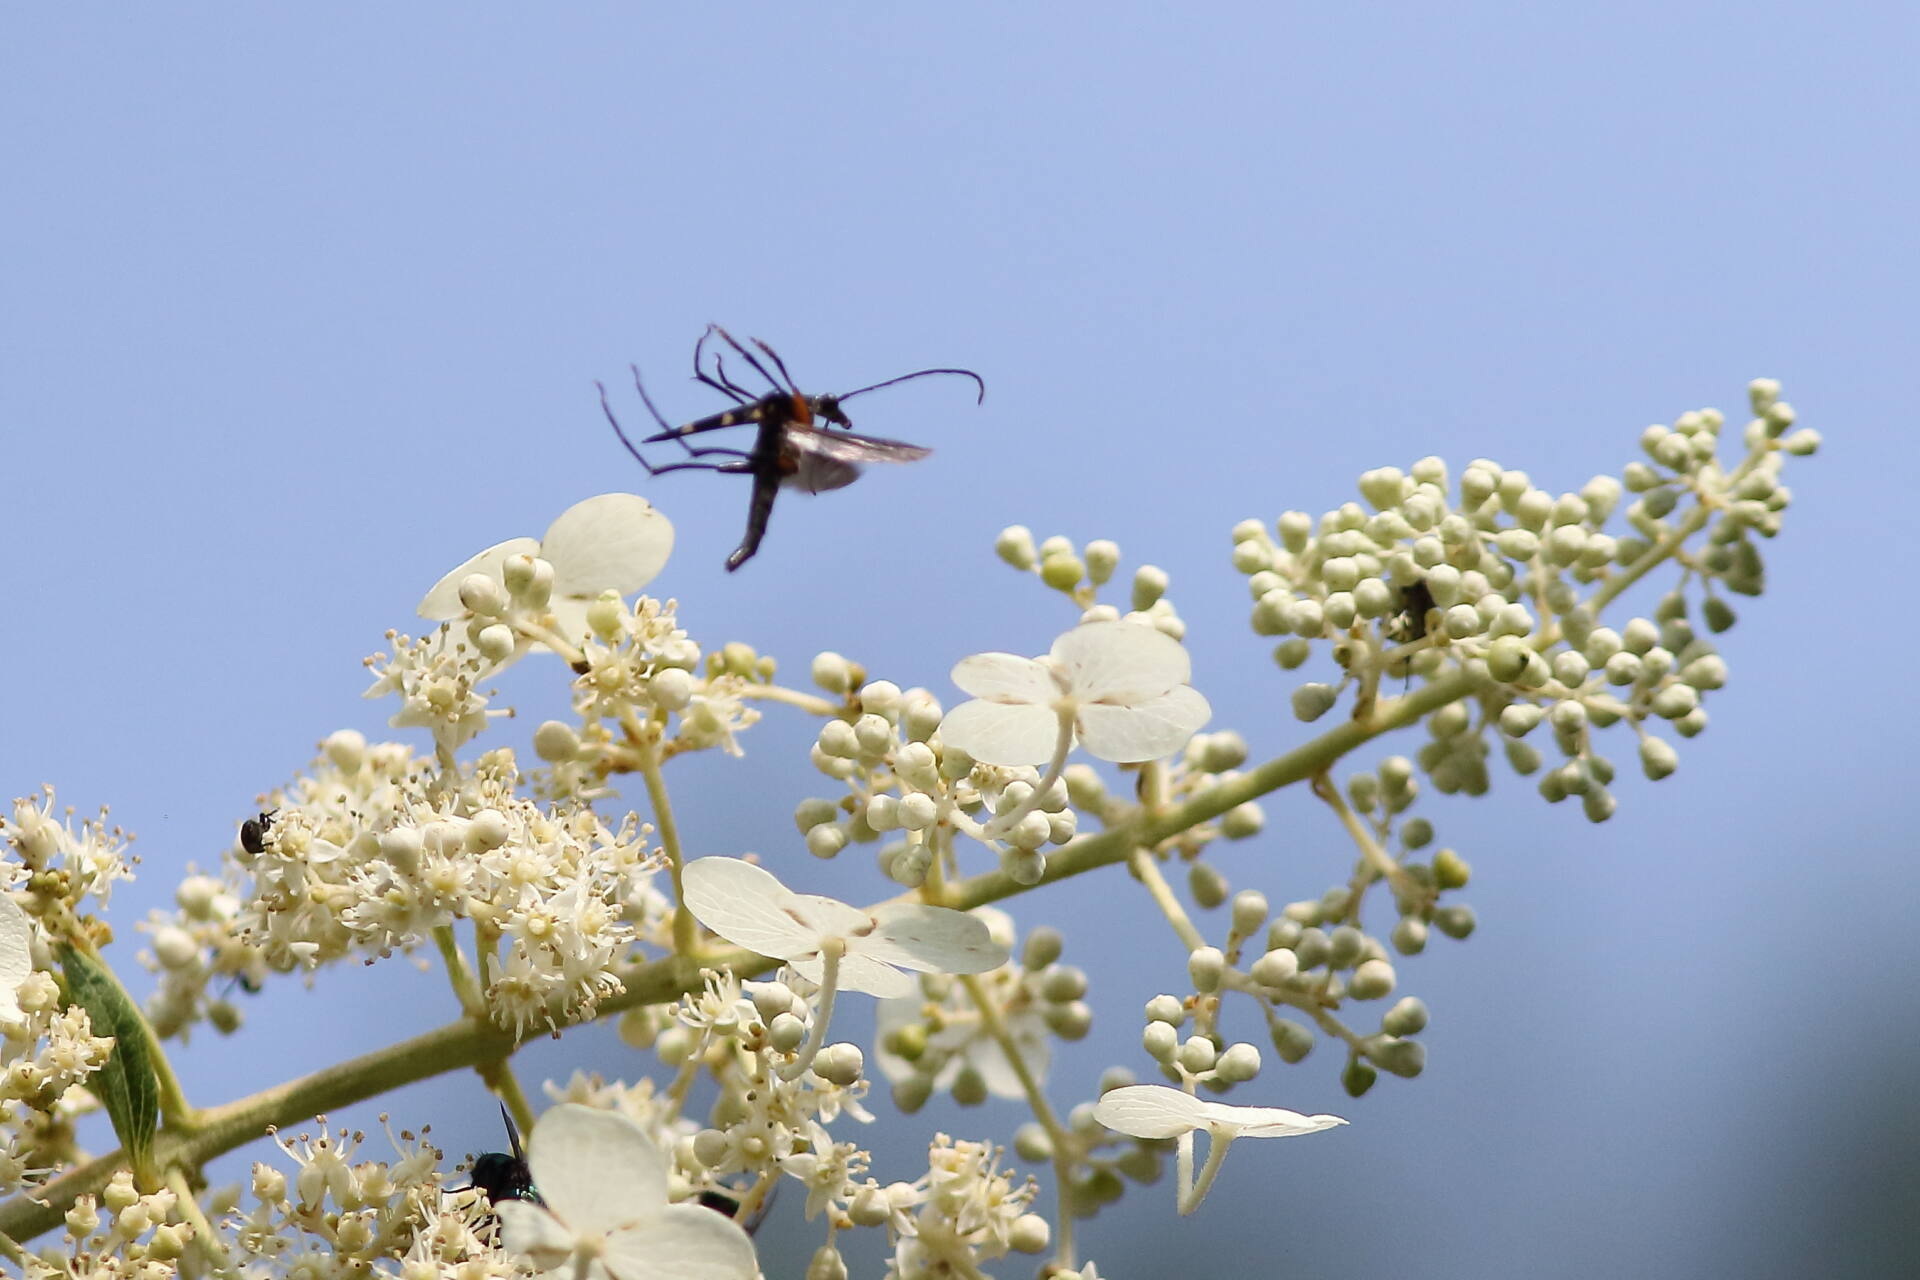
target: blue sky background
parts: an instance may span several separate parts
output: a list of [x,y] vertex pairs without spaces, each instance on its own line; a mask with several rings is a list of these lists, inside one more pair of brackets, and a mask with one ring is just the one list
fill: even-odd
[[[1828,449],[1790,472],[1796,508],[1769,555],[1770,588],[1722,645],[1734,677],[1670,781],[1622,780],[1618,817],[1598,829],[1506,777],[1489,799],[1427,810],[1474,866],[1479,933],[1400,964],[1401,985],[1433,1008],[1428,1072],[1346,1100],[1325,1046],[1293,1069],[1273,1062],[1245,1099],[1351,1116],[1337,1134],[1235,1150],[1202,1212],[1176,1221],[1168,1185],[1133,1193],[1085,1236],[1108,1275],[1884,1276],[1919,1249],[1915,840],[1907,802],[1914,583],[1899,549],[1912,507],[1917,19],[1898,5],[1394,5],[550,6],[422,5],[13,7],[0,22],[2,492],[10,557],[0,789],[17,796],[48,780],[83,811],[110,802],[147,860],[115,914],[129,965],[134,921],[339,726],[384,731],[360,665],[446,568],[598,491],[631,487],[670,512],[681,544],[659,583],[700,639],[758,643],[797,680],[820,647],[949,695],[947,667],[973,650],[1042,651],[1070,613],[989,554],[1001,525],[1103,538],[1170,571],[1203,691],[1264,756],[1303,739],[1227,556],[1234,521],[1341,503],[1365,467],[1491,456],[1557,493],[1632,459],[1641,427],[1708,404],[1739,415],[1748,378],[1774,375]],[[727,576],[747,496],[733,478],[641,475],[604,428],[592,387],[639,361],[669,416],[710,413],[715,397],[684,380],[690,344],[709,320],[772,340],[808,390],[843,389],[935,363],[979,369],[987,404],[934,380],[861,401],[859,428],[936,447],[932,459],[815,500],[784,499],[759,559]],[[451,1016],[443,986],[392,964],[258,1002],[246,1037],[197,1037],[182,1059],[194,1100],[211,1104]],[[1059,1063],[1055,1099],[1084,1098],[1107,1062],[1140,1068],[1138,1007],[1185,980],[1180,949],[1114,871],[1016,908],[1069,929],[1069,958],[1095,971],[1096,1035]],[[791,806],[825,788],[804,762],[807,725],[773,716],[740,760],[690,760],[676,794],[699,851],[757,851],[822,891],[878,896],[871,860],[801,861]],[[1277,901],[1319,894],[1352,858],[1318,807],[1291,792],[1268,801],[1269,833],[1221,864]],[[500,1145],[491,1105],[466,1076],[416,1088],[381,1104],[458,1153]],[[913,1177],[926,1131],[1006,1137],[1017,1116],[1003,1103],[975,1113],[931,1108],[880,1151],[879,1175]],[[638,1066],[606,1035],[531,1048],[526,1076]],[[762,1235],[769,1277],[798,1277],[811,1244],[793,1200]],[[556,672],[527,665],[502,687],[532,724],[563,704]]]

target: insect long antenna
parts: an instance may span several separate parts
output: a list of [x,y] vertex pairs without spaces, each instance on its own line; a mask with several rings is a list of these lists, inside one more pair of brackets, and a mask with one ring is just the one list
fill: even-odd
[[918,378],[937,375],[952,375],[963,376],[973,379],[979,388],[976,403],[983,403],[985,390],[984,381],[978,374],[970,370],[955,368],[935,368],[918,371],[890,379],[838,395],[836,399],[840,401],[868,392]]

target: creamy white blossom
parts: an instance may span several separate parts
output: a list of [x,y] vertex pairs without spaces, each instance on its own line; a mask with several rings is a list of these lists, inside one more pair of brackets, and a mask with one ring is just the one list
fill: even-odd
[[1095,1104],[1094,1117],[1109,1128],[1136,1138],[1163,1139],[1200,1129],[1223,1138],[1296,1136],[1316,1132],[1348,1123],[1344,1118],[1327,1114],[1308,1115],[1280,1108],[1239,1106],[1203,1100],[1172,1087],[1157,1085],[1131,1085],[1110,1090]]
[[553,521],[543,538],[517,537],[486,548],[445,575],[418,604],[419,616],[439,621],[455,620],[471,612],[461,590],[471,575],[480,575],[500,585],[500,600],[511,598],[505,585],[507,560],[518,555],[538,558],[551,566],[551,594],[543,604],[559,634],[576,643],[587,634],[587,608],[608,590],[623,596],[636,592],[657,576],[669,557],[675,536],[671,522],[644,498],[628,493],[607,493],[578,502]]
[[887,904],[870,913],[833,898],[792,892],[767,870],[737,858],[709,857],[688,864],[683,874],[687,908],[708,928],[731,943],[785,961],[810,982],[820,983],[823,975],[822,948],[832,940],[844,942],[845,954],[839,965],[839,986],[883,997],[899,997],[913,993],[914,981],[901,971],[979,973],[1006,963],[1007,949],[993,940],[985,923],[966,913],[945,908],[899,903]]
[[951,671],[954,683],[975,697],[949,711],[940,727],[941,740],[981,761],[999,765],[1034,765],[1052,758],[1066,728],[1094,756],[1121,764],[1157,759],[1178,750],[1212,715],[1207,700],[1187,683],[1192,669],[1184,647],[1151,626],[1125,621],[1095,621],[1060,635],[1047,655],[1028,659],[1005,653],[978,654],[962,660]]
[[16,1022],[25,1017],[18,1002],[19,989],[33,970],[31,951],[33,932],[31,923],[27,915],[4,889],[0,889],[0,1022]]
[[742,1228],[724,1215],[696,1204],[668,1202],[669,1159],[640,1125],[623,1115],[569,1103],[550,1108],[540,1119],[529,1143],[528,1164],[547,1207],[509,1200],[498,1205],[505,1249],[525,1255],[540,1270],[585,1280],[750,1280],[758,1274],[752,1243]]

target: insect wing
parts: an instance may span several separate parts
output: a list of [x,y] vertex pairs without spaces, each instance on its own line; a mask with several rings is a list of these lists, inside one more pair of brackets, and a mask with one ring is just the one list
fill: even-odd
[[872,462],[908,462],[929,456],[932,449],[895,440],[865,436],[848,432],[827,432],[807,428],[789,427],[786,433],[786,443],[799,453],[857,466]]

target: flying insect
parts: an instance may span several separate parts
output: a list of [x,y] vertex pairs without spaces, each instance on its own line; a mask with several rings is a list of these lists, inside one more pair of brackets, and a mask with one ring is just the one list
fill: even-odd
[[[625,448],[652,475],[693,468],[753,477],[746,536],[725,562],[728,570],[735,571],[758,551],[778,490],[783,486],[816,493],[851,485],[867,462],[909,462],[927,456],[932,450],[900,441],[854,434],[842,403],[858,395],[924,376],[953,375],[973,378],[978,388],[977,402],[984,400],[984,381],[971,370],[952,368],[924,369],[840,394],[809,395],[800,391],[780,357],[763,341],[753,338],[752,345],[780,373],[778,377],[749,349],[718,325],[711,325],[694,347],[695,379],[733,400],[735,407],[674,427],[657,410],[633,365],[635,388],[661,430],[640,440],[644,445],[678,439],[689,460],[655,465],[643,455],[612,412],[604,386],[599,386],[603,410]],[[723,353],[713,352],[711,373],[702,365],[708,339],[717,336],[773,388],[757,397],[733,380],[725,368]],[[744,424],[758,428],[752,448],[694,447],[686,437]]]

